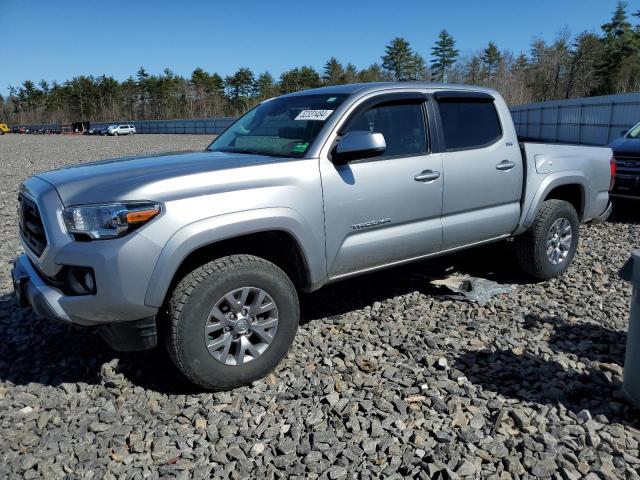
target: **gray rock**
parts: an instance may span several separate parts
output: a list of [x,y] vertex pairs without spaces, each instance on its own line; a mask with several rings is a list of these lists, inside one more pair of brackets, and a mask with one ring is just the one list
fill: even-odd
[[519,275],[498,246],[444,259],[442,269],[434,263],[417,264],[329,287],[304,298],[307,321],[301,325],[289,354],[271,377],[229,392],[210,393],[185,385],[160,352],[116,354],[89,330],[72,328],[36,317],[31,310],[14,306],[9,262],[21,249],[15,224],[16,194],[21,180],[40,171],[116,156],[206,147],[209,136],[149,135],[119,139],[101,137],[6,135],[0,148],[0,334],[4,340],[0,360],[0,478],[175,478],[489,478],[498,480],[529,477],[574,479],[639,478],[640,460],[637,419],[619,391],[631,288],[616,275],[637,242],[637,214],[616,204],[614,222],[581,227],[581,242],[573,265],[563,277],[542,283],[518,282],[517,290],[478,306],[446,298],[426,285],[432,280],[455,274],[492,272],[492,279],[504,285]]

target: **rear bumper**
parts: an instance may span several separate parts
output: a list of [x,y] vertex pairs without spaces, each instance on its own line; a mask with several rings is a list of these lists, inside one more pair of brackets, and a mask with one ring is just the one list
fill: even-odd
[[603,213],[598,216],[593,218],[591,221],[592,223],[597,224],[603,223],[608,219],[612,212],[612,204],[609,200],[606,210]]
[[610,192],[610,197],[615,198],[627,199],[632,200],[640,200],[640,191],[639,193],[635,195],[629,194],[624,194],[613,192],[611,194]]

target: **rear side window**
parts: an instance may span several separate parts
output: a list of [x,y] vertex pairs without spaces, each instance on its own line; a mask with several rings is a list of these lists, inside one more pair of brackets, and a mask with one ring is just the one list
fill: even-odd
[[350,119],[343,133],[351,131],[369,131],[373,133],[382,133],[385,139],[386,145],[385,153],[379,158],[401,156],[424,155],[428,149],[426,129],[422,103],[404,103],[385,103],[360,112]]
[[495,143],[502,135],[502,130],[499,118],[493,102],[485,100],[449,98],[437,101],[442,124],[445,146],[446,150],[455,150],[481,148]]

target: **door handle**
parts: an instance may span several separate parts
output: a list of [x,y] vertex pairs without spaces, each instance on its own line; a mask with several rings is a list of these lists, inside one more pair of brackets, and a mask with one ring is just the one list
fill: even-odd
[[512,169],[515,167],[515,163],[511,161],[507,160],[502,161],[496,165],[496,169],[502,171],[507,171]]
[[414,176],[414,180],[416,181],[423,182],[430,182],[435,180],[439,178],[440,176],[440,172],[431,170],[425,170],[420,173]]

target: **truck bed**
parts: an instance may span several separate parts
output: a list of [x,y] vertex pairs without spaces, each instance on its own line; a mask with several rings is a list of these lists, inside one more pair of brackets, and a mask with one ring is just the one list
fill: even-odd
[[518,234],[527,229],[531,224],[535,215],[535,206],[539,204],[539,199],[545,198],[549,192],[561,184],[566,184],[569,176],[571,182],[580,186],[582,198],[582,210],[579,214],[581,221],[586,222],[602,214],[607,209],[609,202],[608,192],[610,183],[610,164],[613,154],[611,149],[607,147],[598,147],[527,142],[521,142],[520,147],[523,155],[525,178],[523,189],[521,221]]

